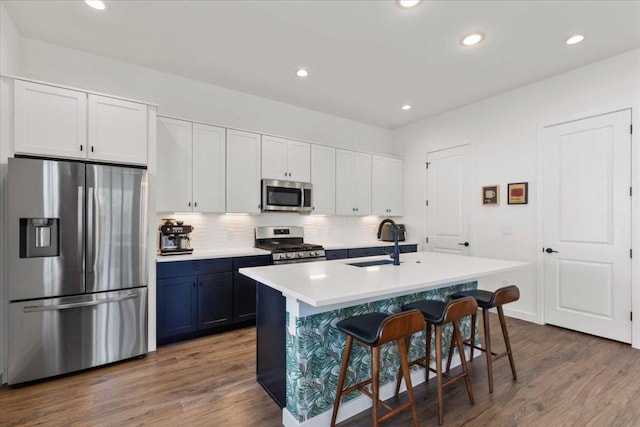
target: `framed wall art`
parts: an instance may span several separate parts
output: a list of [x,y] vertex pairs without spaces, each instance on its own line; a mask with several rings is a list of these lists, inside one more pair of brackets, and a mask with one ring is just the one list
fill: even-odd
[[528,204],[528,182],[522,182],[520,183],[508,183],[508,204]]
[[491,185],[487,186],[482,186],[482,205],[499,205],[499,185]]

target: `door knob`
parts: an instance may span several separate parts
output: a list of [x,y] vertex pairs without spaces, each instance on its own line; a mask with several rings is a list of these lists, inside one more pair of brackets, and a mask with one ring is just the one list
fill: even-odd
[[556,251],[551,248],[547,248],[546,247],[545,252],[549,254],[553,253],[557,253],[559,251]]
[[458,245],[459,245],[467,247],[470,245],[469,242],[465,242],[463,243],[458,243]]

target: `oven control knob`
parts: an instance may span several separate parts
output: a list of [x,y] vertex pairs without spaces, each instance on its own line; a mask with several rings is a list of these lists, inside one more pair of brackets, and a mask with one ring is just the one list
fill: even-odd
[[317,252],[313,251],[315,252],[310,252],[310,256],[317,256],[318,255]]
[[286,256],[286,258],[292,258],[292,254],[291,253],[287,253]]

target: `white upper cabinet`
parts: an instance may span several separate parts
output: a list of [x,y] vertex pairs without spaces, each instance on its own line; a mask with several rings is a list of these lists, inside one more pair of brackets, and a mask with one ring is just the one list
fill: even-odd
[[168,118],[160,117],[158,121],[157,150],[157,210],[161,212],[197,212],[220,213],[225,212],[225,129],[217,127]]
[[287,180],[305,182],[310,182],[310,145],[311,144],[264,135],[262,137],[262,178],[271,179]]
[[336,214],[341,215],[358,215],[362,216],[371,214],[371,155],[366,153],[355,152],[347,150],[336,149]]
[[121,163],[146,165],[147,161],[147,105],[108,97],[88,94],[88,141],[89,149],[88,158],[103,161],[112,161]]
[[200,124],[193,124],[193,212],[214,212],[221,213],[225,212],[226,150],[226,130],[223,128]]
[[156,207],[159,212],[183,212],[192,210],[192,123],[190,122],[162,117],[158,117],[157,126],[157,192]]
[[226,212],[259,213],[261,204],[260,195],[261,191],[260,170],[261,159],[260,152],[260,134],[228,129],[226,152],[227,161],[226,178]]
[[14,115],[15,125],[14,152],[18,154],[29,154],[60,158],[88,159],[108,162],[147,165],[147,106],[144,104],[36,83],[19,80],[14,80]]
[[311,147],[311,172],[312,194],[312,213],[317,214],[334,215],[336,212],[336,205],[335,200],[336,196],[335,189],[336,175],[335,158],[336,148],[312,144]]
[[372,155],[372,214],[383,216],[398,216],[402,215],[403,200],[402,169],[402,160],[376,155]]
[[32,154],[56,157],[86,159],[87,147],[87,97],[86,93],[18,80],[14,80],[14,115],[15,123],[14,150],[16,154]]

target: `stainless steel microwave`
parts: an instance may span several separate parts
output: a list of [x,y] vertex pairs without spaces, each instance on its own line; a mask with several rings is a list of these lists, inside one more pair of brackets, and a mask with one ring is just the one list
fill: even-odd
[[262,179],[262,211],[312,212],[312,183],[286,181],[280,180]]

